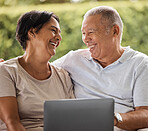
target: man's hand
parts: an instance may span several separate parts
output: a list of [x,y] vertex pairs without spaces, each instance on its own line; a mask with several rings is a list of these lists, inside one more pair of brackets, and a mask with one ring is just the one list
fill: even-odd
[[118,123],[116,118],[114,118],[114,126],[118,125],[116,124]]
[[0,60],[0,62],[3,62],[4,61],[1,57]]
[[116,121],[116,119],[114,119],[114,125],[115,125],[120,128],[126,130],[130,131],[139,129],[148,128],[148,106],[138,106],[140,107],[135,107],[135,110],[130,112],[124,113],[120,113],[121,117],[122,115],[123,122],[120,122],[122,123]]

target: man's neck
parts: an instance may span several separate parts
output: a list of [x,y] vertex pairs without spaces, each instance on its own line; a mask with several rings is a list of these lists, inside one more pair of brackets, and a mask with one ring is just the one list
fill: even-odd
[[102,59],[94,59],[104,68],[116,61],[121,57],[125,49],[126,48],[121,47],[120,50],[116,51],[116,53],[114,52],[107,57]]

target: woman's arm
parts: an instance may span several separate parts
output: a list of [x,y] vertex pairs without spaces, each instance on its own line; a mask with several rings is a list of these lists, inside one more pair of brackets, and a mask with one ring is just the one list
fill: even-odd
[[16,98],[12,96],[8,97],[0,97],[0,119],[3,120],[7,127],[7,131],[26,131],[22,124],[21,124],[18,112],[18,107]]

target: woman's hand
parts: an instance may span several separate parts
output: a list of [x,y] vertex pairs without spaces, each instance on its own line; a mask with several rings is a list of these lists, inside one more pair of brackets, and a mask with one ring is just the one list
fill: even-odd
[[21,124],[18,112],[18,107],[16,97],[10,96],[8,97],[0,97],[0,119],[5,123],[7,127],[7,131],[26,131],[22,124]]

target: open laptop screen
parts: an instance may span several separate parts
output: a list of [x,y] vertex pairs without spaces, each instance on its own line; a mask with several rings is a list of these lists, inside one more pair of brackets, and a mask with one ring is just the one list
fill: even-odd
[[44,104],[44,131],[113,131],[114,126],[114,100],[112,99],[74,99],[66,100],[68,99],[64,100],[54,100],[46,101]]

